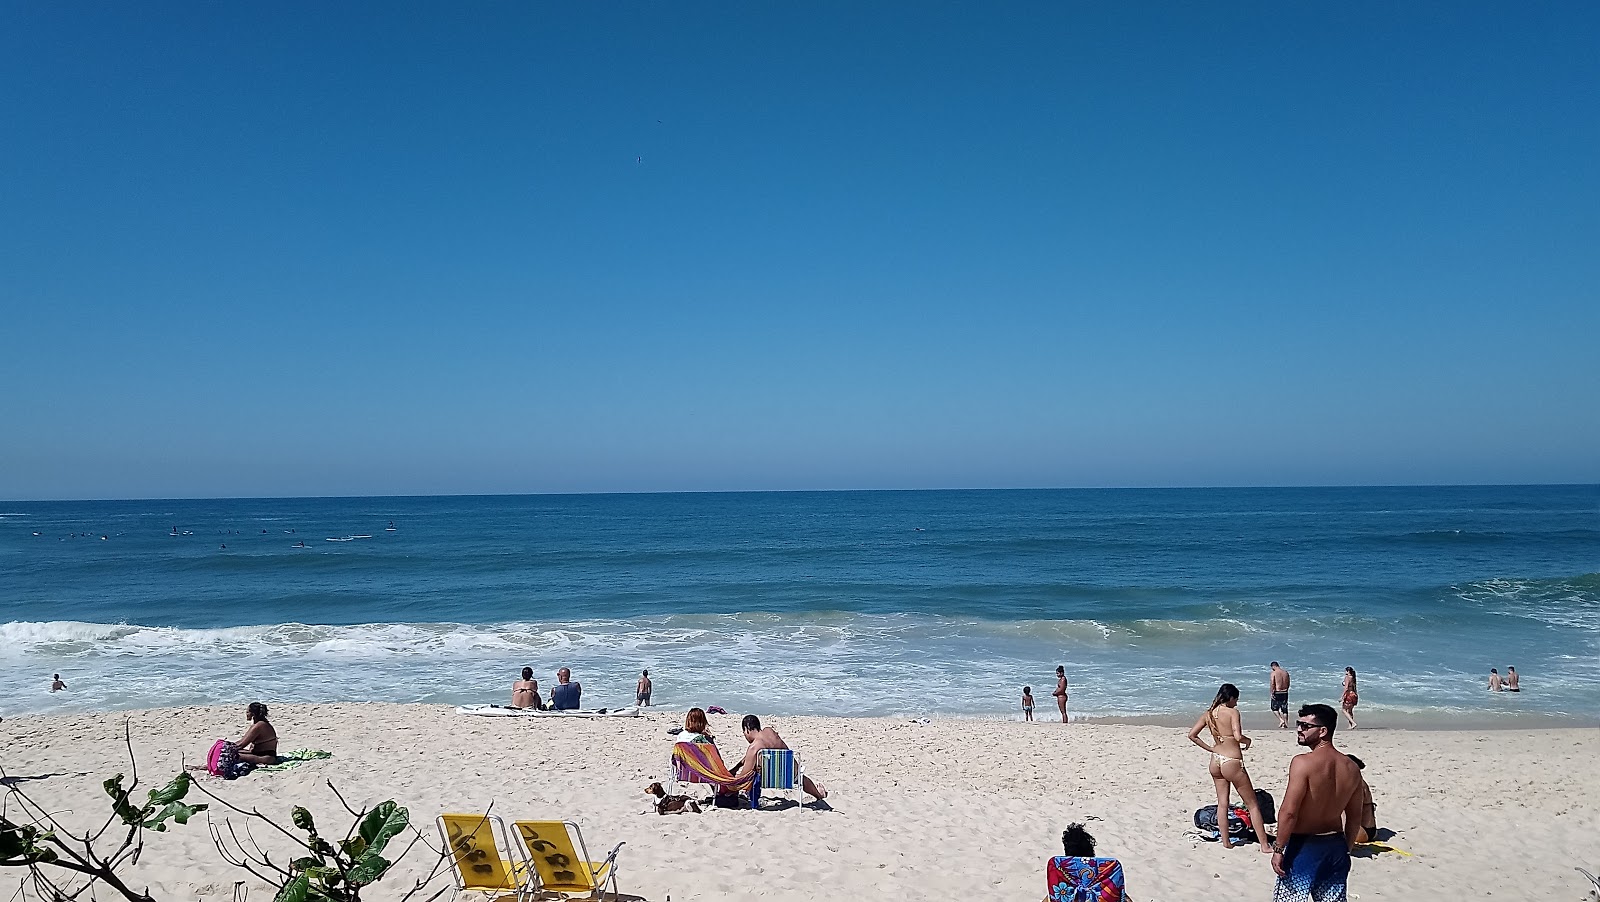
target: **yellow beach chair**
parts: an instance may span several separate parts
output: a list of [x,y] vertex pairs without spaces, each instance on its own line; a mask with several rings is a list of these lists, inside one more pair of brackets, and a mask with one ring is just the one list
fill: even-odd
[[537,877],[537,892],[541,895],[552,893],[564,897],[581,896],[596,900],[600,899],[606,884],[610,883],[613,899],[618,898],[616,857],[623,843],[619,842],[602,861],[590,860],[578,824],[561,821],[515,821],[514,827],[521,841],[520,849],[528,866]]
[[511,847],[501,818],[482,814],[441,814],[437,819],[438,828],[452,862],[457,895],[465,891],[495,894],[497,899],[508,895],[520,901],[530,897],[535,888],[526,864],[513,862],[500,851]]

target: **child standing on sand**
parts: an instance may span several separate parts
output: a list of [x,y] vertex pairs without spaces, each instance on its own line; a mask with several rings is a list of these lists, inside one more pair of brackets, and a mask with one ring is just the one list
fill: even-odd
[[1031,692],[1031,686],[1025,686],[1022,695],[1022,709],[1025,716],[1025,722],[1033,722],[1033,713],[1034,701]]

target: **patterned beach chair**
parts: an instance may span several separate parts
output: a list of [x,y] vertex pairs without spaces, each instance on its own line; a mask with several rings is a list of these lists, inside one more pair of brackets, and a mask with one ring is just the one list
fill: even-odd
[[537,893],[541,896],[552,894],[565,898],[580,896],[592,899],[600,899],[606,885],[610,885],[613,899],[618,898],[616,858],[624,842],[619,842],[603,860],[590,860],[580,829],[576,823],[561,821],[516,821],[514,827],[521,843],[519,849],[525,859],[526,867],[536,875]]
[[[763,749],[758,754],[757,770],[759,775],[757,786],[752,791],[753,796],[758,789],[761,796],[771,792],[784,792],[786,798],[792,797],[798,808],[803,802],[803,773],[798,755],[792,750]],[[753,799],[753,808],[758,805],[758,799]]]
[[482,814],[441,814],[437,819],[438,828],[452,862],[456,893],[469,892],[487,893],[496,898],[510,895],[519,900],[529,898],[534,888],[530,869],[525,865],[514,865],[500,850],[510,848],[504,825],[499,818]]
[[754,785],[759,776],[759,769],[735,776],[728,770],[715,746],[707,743],[694,743],[680,742],[674,744],[671,757],[671,769],[674,793],[678,792],[681,784],[711,784],[719,794],[732,791],[745,791],[749,793],[753,808],[758,800],[759,791],[754,789]]
[[1124,879],[1121,864],[1116,859],[1071,857],[1058,856],[1050,860],[1047,869],[1047,902],[1124,902]]

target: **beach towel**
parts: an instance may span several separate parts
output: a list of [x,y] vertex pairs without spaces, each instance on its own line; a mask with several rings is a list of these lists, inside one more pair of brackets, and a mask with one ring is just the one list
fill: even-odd
[[1115,859],[1059,856],[1051,859],[1047,867],[1047,902],[1124,902],[1124,878],[1120,862]]
[[286,770],[308,761],[326,759],[333,757],[331,752],[325,750],[303,749],[295,749],[281,754],[278,764],[257,766],[256,770],[272,772]]
[[715,746],[707,743],[694,743],[681,742],[673,744],[672,761],[679,781],[715,784],[719,793],[750,788],[759,777],[759,771],[755,770],[739,775],[732,774],[724,764]]

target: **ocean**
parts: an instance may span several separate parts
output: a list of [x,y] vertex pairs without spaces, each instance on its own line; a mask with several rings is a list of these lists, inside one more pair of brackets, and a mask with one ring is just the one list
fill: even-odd
[[[511,682],[526,664],[546,686],[559,666],[572,667],[588,706],[627,704],[640,669],[651,670],[658,706],[713,705],[772,714],[1017,716],[1022,685],[1033,685],[1041,718],[1052,717],[1053,668],[1067,667],[1073,717],[1194,716],[1224,680],[1240,685],[1249,721],[1265,727],[1267,662],[1278,659],[1294,674],[1293,702],[1335,702],[1344,666],[1359,671],[1362,715],[1381,725],[1592,721],[1600,711],[1600,486],[938,491],[566,495],[0,503],[0,715],[222,703],[352,700],[505,704]],[[1521,694],[1485,692],[1490,666],[1520,672]],[[47,691],[56,672],[69,689]]]

